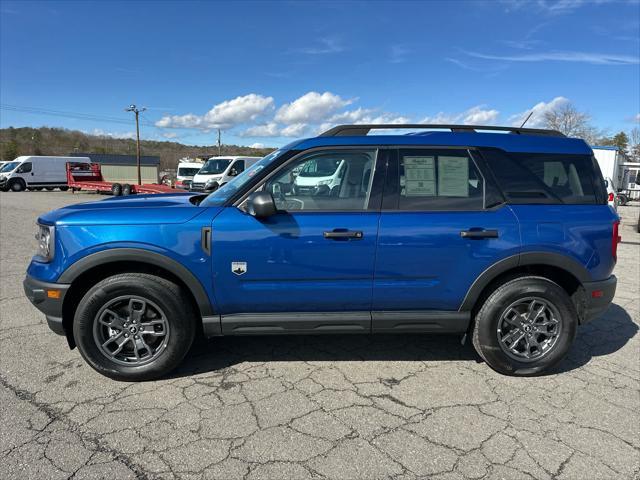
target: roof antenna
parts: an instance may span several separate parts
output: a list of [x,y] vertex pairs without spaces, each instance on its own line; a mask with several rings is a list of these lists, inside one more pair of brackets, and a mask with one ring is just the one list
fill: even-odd
[[523,122],[519,128],[523,128],[524,126],[528,121],[532,115],[533,114],[533,110],[531,110],[529,114]]

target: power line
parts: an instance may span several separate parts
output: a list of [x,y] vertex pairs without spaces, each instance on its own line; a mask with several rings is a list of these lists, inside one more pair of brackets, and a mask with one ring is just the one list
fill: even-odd
[[[124,118],[114,117],[76,112],[63,111],[43,108],[41,107],[33,107],[5,104],[0,104],[0,109],[8,111],[14,111],[18,112],[54,116],[76,119],[102,122],[115,123],[127,125],[131,125],[131,121]],[[149,121],[141,123],[146,126],[155,126],[155,124]]]

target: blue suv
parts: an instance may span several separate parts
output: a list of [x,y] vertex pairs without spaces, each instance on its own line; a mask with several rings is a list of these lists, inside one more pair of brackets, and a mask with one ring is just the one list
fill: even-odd
[[[145,380],[165,375],[182,361],[196,336],[346,333],[448,333],[469,336],[479,355],[498,373],[533,376],[557,364],[568,352],[578,328],[605,310],[614,297],[619,218],[609,206],[602,175],[587,143],[553,131],[521,128],[444,125],[348,125],[336,127],[315,138],[296,141],[268,155],[211,194],[140,195],[72,205],[43,215],[38,221],[38,252],[29,265],[23,288],[33,304],[45,314],[51,330],[66,337],[70,348],[78,347],[83,358],[97,371],[117,380]],[[413,134],[397,134],[397,128],[413,129]],[[388,134],[368,135],[374,129]]]

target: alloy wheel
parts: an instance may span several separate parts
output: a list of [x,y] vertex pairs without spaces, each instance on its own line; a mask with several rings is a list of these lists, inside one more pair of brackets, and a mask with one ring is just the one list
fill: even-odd
[[165,349],[169,339],[170,329],[166,316],[159,306],[147,299],[137,296],[120,296],[110,301],[100,309],[94,320],[93,333],[95,342],[102,354],[112,361],[123,365],[136,366],[146,364],[156,359]]
[[538,360],[551,352],[557,341],[561,332],[562,322],[557,308],[547,300],[539,297],[526,297],[518,300],[507,307],[498,322],[497,335],[501,349],[510,357],[521,362],[532,362]]

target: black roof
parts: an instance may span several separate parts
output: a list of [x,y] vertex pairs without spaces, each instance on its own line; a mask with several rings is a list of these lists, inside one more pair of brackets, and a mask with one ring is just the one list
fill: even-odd
[[350,124],[337,126],[320,134],[321,137],[344,136],[358,136],[367,135],[371,129],[407,129],[430,130],[449,130],[452,132],[469,132],[473,133],[479,131],[493,131],[506,132],[514,134],[565,137],[562,133],[554,130],[496,126],[466,125],[435,124]]
[[[106,165],[136,165],[137,163],[136,155],[103,154],[93,153],[78,153],[74,152],[69,155],[73,157],[89,157],[93,163],[98,163]],[[160,156],[150,156],[144,155],[139,159],[142,166],[156,166],[160,164]]]

